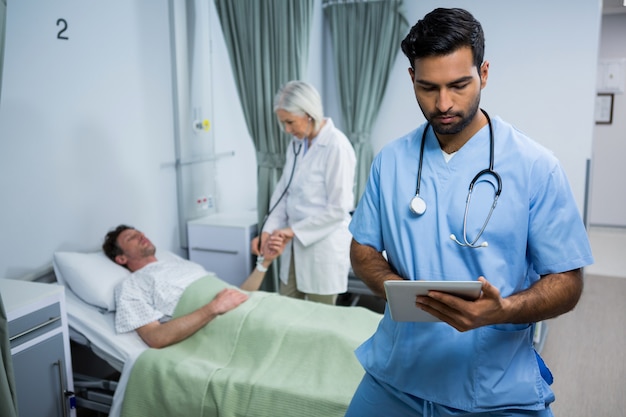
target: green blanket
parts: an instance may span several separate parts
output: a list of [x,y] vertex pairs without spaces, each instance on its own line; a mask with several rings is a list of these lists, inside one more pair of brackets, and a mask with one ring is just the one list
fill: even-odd
[[[122,408],[122,416],[130,417],[213,416],[295,417],[302,416],[343,416],[354,392],[363,375],[363,369],[354,356],[354,349],[375,331],[381,316],[362,307],[341,307],[297,300],[266,292],[253,292],[247,301],[235,309],[217,318],[191,337],[175,345],[160,349],[149,349],[140,355],[132,369]],[[209,301],[218,292],[229,285],[214,276],[207,276],[194,283],[186,290],[177,307],[175,316],[187,314]]]

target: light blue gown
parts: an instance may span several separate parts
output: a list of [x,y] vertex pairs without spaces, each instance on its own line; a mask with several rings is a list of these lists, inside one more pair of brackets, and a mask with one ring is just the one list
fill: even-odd
[[[432,129],[427,133],[424,153],[420,194],[427,203],[426,213],[419,217],[410,211],[409,202],[415,194],[420,144],[425,125],[387,145],[374,159],[367,187],[352,219],[350,230],[357,242],[387,253],[389,262],[399,275],[409,280],[475,280],[482,275],[506,297],[527,288],[542,275],[580,268],[593,262],[587,235],[565,174],[557,160],[551,153],[499,118],[494,116],[495,169],[502,178],[502,194],[480,241],[487,241],[489,246],[476,249],[461,247],[450,239],[450,234],[463,237],[463,217],[469,184],[476,174],[489,166],[489,129],[486,125],[446,163]],[[440,405],[470,412],[482,412],[506,409],[542,410],[554,399],[553,393],[541,376],[532,342],[534,324],[488,326],[462,333],[444,323],[416,323],[394,322],[387,310],[375,334],[357,349],[357,357],[370,375],[400,391]],[[484,176],[474,188],[467,223],[468,240],[473,240],[483,224],[494,198],[494,182],[490,176]]]

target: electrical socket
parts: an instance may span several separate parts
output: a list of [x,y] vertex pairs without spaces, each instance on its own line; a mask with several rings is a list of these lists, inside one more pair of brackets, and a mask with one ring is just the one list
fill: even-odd
[[200,196],[195,199],[195,203],[197,210],[203,211],[208,210],[214,208],[215,204],[214,198],[211,194],[207,196]]

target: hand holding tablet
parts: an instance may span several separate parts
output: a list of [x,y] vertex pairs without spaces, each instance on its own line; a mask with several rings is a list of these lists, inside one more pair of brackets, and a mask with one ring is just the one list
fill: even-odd
[[463,298],[469,300],[477,299],[480,295],[482,286],[482,282],[478,281],[421,281],[399,280],[389,280],[384,283],[391,316],[394,321],[433,322],[440,320],[416,306],[416,295],[427,295],[431,290],[449,293]]

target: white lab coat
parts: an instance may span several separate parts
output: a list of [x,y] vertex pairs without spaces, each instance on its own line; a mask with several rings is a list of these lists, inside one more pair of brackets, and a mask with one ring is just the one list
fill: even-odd
[[[296,158],[292,142],[288,146],[285,166],[281,177],[271,198],[270,207],[274,206],[288,184],[294,163],[296,164],[292,181],[285,195],[272,212],[266,222],[263,231],[270,233],[276,229],[291,227],[295,236],[285,249],[281,258],[280,278],[283,283],[287,283],[292,251],[295,258],[295,270],[298,291],[309,294],[339,294],[347,291],[347,280],[350,264],[349,252],[351,237],[348,227],[350,220],[350,212],[354,207],[354,182],[356,163],[356,156],[352,145],[344,134],[335,127],[331,119],[327,118],[326,123],[305,154],[304,145]],[[304,140],[294,139],[296,151]]]

